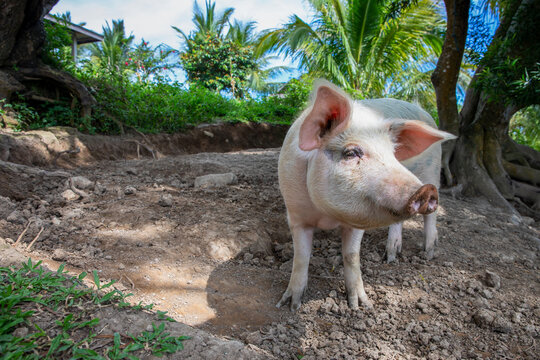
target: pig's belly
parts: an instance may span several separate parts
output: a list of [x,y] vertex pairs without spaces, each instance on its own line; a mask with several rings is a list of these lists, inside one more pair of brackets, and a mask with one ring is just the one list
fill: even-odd
[[341,225],[341,222],[331,217],[320,212],[313,207],[309,207],[305,206],[307,207],[302,207],[302,211],[300,208],[294,209],[288,209],[289,223],[293,226],[297,225],[318,228],[324,230],[329,230],[334,229]]
[[315,226],[316,227],[323,230],[329,230],[334,229],[337,227],[341,225],[342,224],[338,221],[329,217],[323,217],[319,219],[318,220]]

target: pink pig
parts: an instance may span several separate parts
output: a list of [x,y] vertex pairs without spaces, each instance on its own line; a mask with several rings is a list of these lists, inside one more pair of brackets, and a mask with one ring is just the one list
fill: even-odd
[[341,227],[345,282],[350,308],[357,309],[359,300],[365,307],[373,307],[365,292],[361,275],[359,251],[364,230],[390,225],[387,247],[387,260],[392,262],[401,250],[402,221],[416,214],[423,214],[424,221],[426,257],[431,258],[437,238],[436,219],[442,141],[455,138],[452,134],[438,130],[431,116],[416,105],[392,99],[353,101],[342,91],[326,81],[320,81],[315,87],[312,103],[292,125],[285,139],[279,158],[279,186],[285,202],[294,246],[294,256],[292,272],[288,287],[276,306],[280,307],[290,300],[291,311],[298,310],[307,283],[314,228],[329,229]]

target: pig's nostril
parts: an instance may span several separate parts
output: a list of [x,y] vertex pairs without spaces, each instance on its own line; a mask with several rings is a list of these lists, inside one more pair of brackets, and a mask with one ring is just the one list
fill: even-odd
[[432,211],[436,210],[438,205],[438,201],[435,199],[430,199],[428,203],[428,207],[430,211]]
[[421,202],[419,201],[415,201],[411,204],[411,208],[413,211],[413,213],[419,212],[418,211],[421,205]]

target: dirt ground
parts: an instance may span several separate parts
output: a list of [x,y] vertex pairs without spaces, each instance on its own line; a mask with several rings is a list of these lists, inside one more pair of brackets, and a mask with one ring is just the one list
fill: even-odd
[[[540,331],[540,225],[537,219],[525,218],[521,221],[478,199],[456,199],[442,193],[438,224],[439,244],[435,259],[427,261],[422,258],[422,222],[420,217],[405,222],[402,253],[397,263],[387,264],[383,261],[387,229],[368,231],[364,237],[361,253],[363,279],[375,309],[352,311],[347,307],[338,232],[316,232],[309,272],[309,282],[302,306],[297,313],[274,307],[288,283],[293,252],[282,199],[277,184],[277,163],[279,148],[259,148],[225,153],[210,152],[128,160],[100,160],[62,170],[68,177],[30,176],[19,181],[32,185],[21,199],[0,198],[0,237],[12,243],[32,219],[20,250],[35,259],[42,259],[53,270],[63,261],[73,273],[98,271],[101,279],[118,279],[119,290],[133,293],[132,302],[152,303],[178,321],[226,339],[234,339],[247,344],[262,357],[282,359],[464,359],[538,359]],[[200,175],[234,173],[215,187],[199,187]],[[71,190],[69,179],[84,193],[82,198]],[[28,253],[23,249],[44,229]]]

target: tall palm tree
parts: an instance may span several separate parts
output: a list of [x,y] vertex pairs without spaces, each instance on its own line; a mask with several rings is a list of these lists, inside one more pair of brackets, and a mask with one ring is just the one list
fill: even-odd
[[[403,76],[403,72],[409,72],[413,75],[424,71],[421,65],[441,49],[444,20],[431,0],[419,0],[395,11],[390,0],[308,0],[315,13],[313,21],[309,23],[295,15],[280,29],[270,31],[263,35],[258,46],[258,52],[275,50],[299,62],[300,66],[313,75],[325,77],[362,97],[387,95],[391,83]],[[423,77],[424,81],[429,82],[429,77]]]
[[234,11],[234,8],[227,8],[219,13],[215,10],[216,3],[210,0],[206,0],[206,6],[204,11],[201,9],[196,0],[195,0],[193,10],[194,15],[192,20],[196,28],[189,34],[185,33],[177,27],[173,26],[172,27],[183,39],[186,46],[189,46],[189,40],[193,40],[200,37],[204,37],[208,35],[214,35],[221,38],[225,27],[228,23]]
[[104,38],[102,42],[90,44],[88,48],[90,52],[91,61],[95,62],[100,66],[115,74],[121,73],[125,67],[124,65],[128,59],[134,37],[134,35],[126,36],[124,22],[123,20],[112,20],[112,27],[107,21],[105,26],[103,26],[103,34]]

